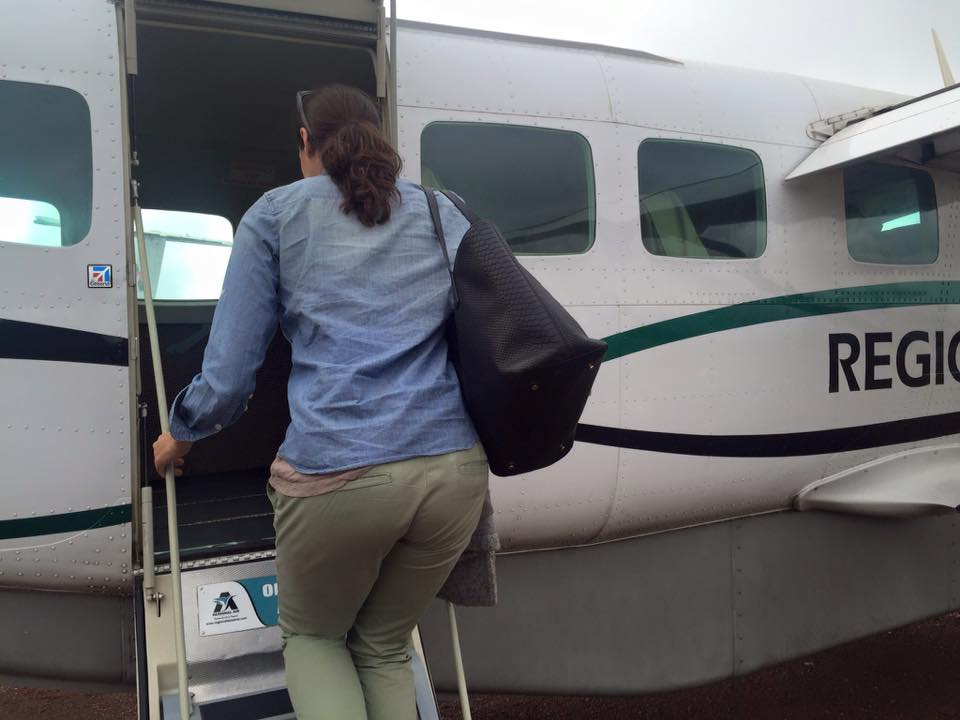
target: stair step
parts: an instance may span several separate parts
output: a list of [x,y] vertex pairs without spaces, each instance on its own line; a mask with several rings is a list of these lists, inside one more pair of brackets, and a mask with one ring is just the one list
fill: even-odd
[[[212,558],[220,555],[272,550],[274,546],[273,511],[265,491],[266,478],[270,475],[267,468],[243,471],[235,471],[177,479],[178,529],[182,560],[187,561]],[[165,489],[161,483],[154,488],[155,555],[157,564],[169,562],[166,496]]]
[[[269,559],[182,571],[182,578],[185,637],[190,691],[194,707],[190,720],[276,720],[294,717],[285,682],[278,617],[278,595],[275,560]],[[416,687],[418,714],[421,720],[439,720],[439,713],[426,662],[420,649],[412,644],[411,651]],[[161,696],[165,720],[179,718],[177,696],[173,694]]]
[[[286,688],[269,692],[231,698],[201,705],[196,703],[188,720],[296,720]],[[179,720],[179,708],[177,695],[163,695],[161,699],[164,720]]]

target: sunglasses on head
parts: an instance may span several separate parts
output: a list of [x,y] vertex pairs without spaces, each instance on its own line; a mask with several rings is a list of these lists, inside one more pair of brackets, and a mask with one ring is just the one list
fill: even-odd
[[304,105],[304,98],[315,92],[312,90],[298,91],[296,96],[297,108],[302,126],[306,129],[308,138],[308,139],[312,145],[314,142],[314,138],[305,114]]

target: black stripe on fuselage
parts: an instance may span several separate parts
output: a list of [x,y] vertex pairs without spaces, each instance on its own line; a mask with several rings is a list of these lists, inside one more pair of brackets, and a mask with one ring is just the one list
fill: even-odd
[[960,434],[960,412],[956,412],[868,425],[797,433],[742,435],[699,435],[633,430],[582,424],[578,426],[576,440],[581,442],[670,454],[711,457],[767,458],[833,454],[914,442]]
[[0,319],[0,359],[38,360],[124,366],[129,365],[128,342],[126,338],[29,322]]

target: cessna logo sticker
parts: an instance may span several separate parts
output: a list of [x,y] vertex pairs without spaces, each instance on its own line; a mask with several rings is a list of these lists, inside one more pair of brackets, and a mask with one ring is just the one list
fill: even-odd
[[112,273],[112,265],[108,264],[91,264],[87,266],[88,288],[113,288]]

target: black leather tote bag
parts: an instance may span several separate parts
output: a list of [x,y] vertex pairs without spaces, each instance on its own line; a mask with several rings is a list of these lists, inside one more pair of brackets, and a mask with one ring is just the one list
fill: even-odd
[[605,342],[588,337],[573,318],[518,261],[495,225],[483,220],[454,193],[444,192],[470,223],[451,269],[434,190],[424,189],[435,229],[451,276],[455,306],[447,333],[450,357],[458,373],[466,408],[475,426],[494,475],[507,476],[536,470],[557,462],[572,449],[578,424],[607,347]]

